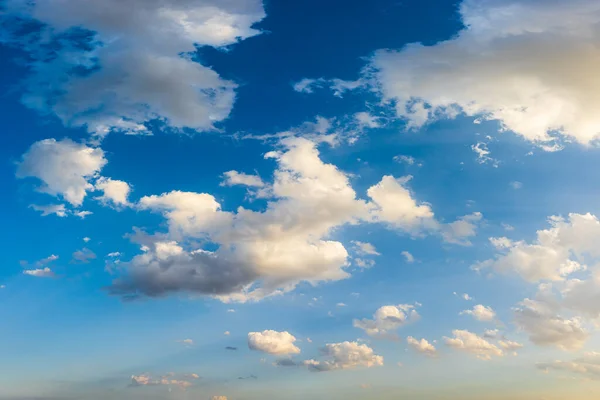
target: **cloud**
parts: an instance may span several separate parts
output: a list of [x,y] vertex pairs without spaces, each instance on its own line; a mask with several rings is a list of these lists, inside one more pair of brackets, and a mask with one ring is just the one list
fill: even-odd
[[39,205],[31,204],[29,207],[36,211],[40,212],[42,217],[48,216],[54,214],[59,217],[67,217],[67,211],[64,204],[59,204]]
[[436,348],[425,339],[419,339],[421,340],[416,339],[411,336],[407,336],[407,341],[408,345],[414,350],[430,357],[437,357],[438,354]]
[[379,366],[383,366],[384,361],[383,357],[375,354],[373,350],[365,344],[360,344],[356,342],[347,342],[327,344],[321,350],[321,355],[327,359],[323,361],[319,361],[312,359],[304,361],[301,363],[312,371],[319,372],[337,370],[355,369],[360,367],[369,368]]
[[444,337],[445,342],[448,346],[461,351],[475,355],[480,359],[485,360],[489,360],[494,356],[499,357],[503,356],[502,350],[493,344],[488,342],[483,338],[473,333],[466,330],[453,330],[453,338]]
[[406,262],[411,263],[413,263],[415,260],[414,256],[409,252],[407,251],[402,251],[401,254],[406,260]]
[[262,332],[252,332],[248,333],[248,345],[250,349],[259,351],[274,355],[281,355],[296,354],[300,353],[300,349],[294,345],[296,338],[287,331],[279,332],[271,330],[266,330]]
[[490,156],[491,153],[486,143],[482,142],[479,142],[471,146],[472,151],[477,154],[477,159],[476,159],[479,164],[485,164],[489,163],[496,167],[498,166],[498,161],[491,157]]
[[262,188],[266,185],[258,175],[250,175],[232,170],[224,173],[223,175],[225,179],[222,183],[223,186],[230,186],[239,185],[258,188]]
[[451,39],[428,46],[416,43],[408,45],[399,50],[376,50],[366,71],[374,80],[384,99],[393,101],[398,115],[407,120],[409,128],[418,128],[430,121],[442,118],[454,118],[461,113],[482,119],[499,121],[502,129],[513,131],[528,140],[544,144],[549,149],[555,149],[554,137],[558,135],[586,144],[595,139],[600,131],[600,120],[596,111],[600,105],[600,98],[597,94],[598,81],[593,67],[600,56],[597,44],[600,37],[596,26],[600,19],[600,8],[594,0],[576,0],[566,3],[561,1],[511,0],[463,0],[459,9],[464,28]]
[[[316,143],[303,137],[289,136],[278,139],[277,149],[264,155],[277,163],[270,186],[271,195],[262,210],[256,211],[238,207],[235,212],[224,210],[212,194],[176,191],[141,197],[135,208],[162,214],[167,221],[168,233],[151,236],[139,233],[131,236],[132,240],[148,249],[127,263],[122,275],[110,286],[111,293],[129,298],[144,296],[157,297],[177,292],[187,292],[212,296],[226,302],[257,301],[265,297],[292,291],[301,281],[313,284],[349,278],[350,257],[347,250],[341,242],[329,239],[332,232],[342,226],[384,222],[395,229],[417,235],[434,232],[439,227],[429,205],[418,204],[406,187],[407,177],[398,180],[388,175],[368,190],[369,201],[358,198],[349,181],[349,175],[341,171],[334,165],[322,162]],[[373,261],[357,259],[356,264],[365,268],[372,265]],[[198,247],[203,243],[212,243],[213,252]]]
[[95,198],[106,205],[112,205],[116,207],[122,207],[129,206],[128,198],[131,190],[129,184],[123,181],[110,179],[110,178],[101,177],[96,182],[94,186],[95,190],[103,191],[103,195]]
[[[32,60],[30,67],[32,74],[25,82],[26,93],[23,97],[24,104],[43,113],[54,113],[65,125],[77,127],[85,126],[90,132],[101,136],[115,130],[133,134],[148,133],[148,122],[157,119],[173,128],[214,129],[214,123],[227,118],[233,106],[236,84],[222,78],[210,68],[195,61],[192,56],[198,46],[224,47],[260,33],[252,25],[264,18],[265,14],[261,0],[202,1],[110,0],[101,3],[91,0],[54,0],[27,4],[25,0],[13,0],[8,3],[7,17],[30,18],[42,23],[42,32],[37,35],[14,35],[7,43],[29,50]],[[56,41],[62,46],[52,46],[52,53],[46,49]],[[17,24],[13,31],[22,32]],[[69,9],[67,14],[58,9]]]
[[516,190],[521,189],[523,187],[523,183],[518,181],[511,181],[509,184],[511,188],[512,188]]
[[372,129],[381,127],[381,124],[378,118],[374,116],[367,112],[358,112],[354,114],[354,117],[359,126],[363,128],[368,128]]
[[448,243],[456,244],[466,246],[473,245],[468,238],[475,237],[477,229],[483,218],[482,214],[478,211],[473,213],[459,218],[457,220],[451,223],[444,225],[442,229],[442,238]]
[[226,346],[225,349],[231,351],[236,351],[239,349],[236,347],[230,346]]
[[528,282],[534,282],[542,280],[557,281],[563,281],[570,273],[587,269],[586,265],[579,262],[587,256],[596,257],[600,256],[600,252],[596,244],[600,237],[600,221],[592,214],[578,214],[572,213],[566,218],[555,216],[549,218],[550,229],[539,230],[535,241],[531,243],[523,241],[514,242],[504,237],[489,239],[499,253],[495,258],[474,265],[473,268],[477,270],[492,269],[501,273],[516,273]]
[[489,322],[494,320],[496,316],[495,311],[490,307],[484,306],[479,304],[474,306],[472,310],[465,310],[460,313],[460,315],[469,315],[473,316],[476,320],[481,321]]
[[403,163],[409,165],[414,165],[416,162],[415,158],[411,156],[401,155],[397,155],[393,157],[393,160],[398,163]]
[[459,295],[457,292],[453,292],[454,295],[459,297],[467,301],[470,301],[474,299],[469,295],[470,294],[464,293]]
[[293,84],[293,88],[296,92],[305,93],[313,93],[314,89],[323,87],[326,82],[323,78],[314,79],[310,78],[304,78],[299,81]]
[[181,340],[178,340],[177,342],[187,346],[192,346],[194,345],[194,341],[191,339],[185,339]]
[[517,327],[527,333],[530,339],[534,344],[542,346],[554,346],[567,351],[574,351],[579,349],[584,345],[590,335],[582,325],[581,318],[577,317],[569,318],[565,318],[559,314],[560,305],[551,297],[550,286],[542,285],[535,299],[524,299],[514,310],[515,317],[514,320]]
[[377,184],[368,189],[367,194],[373,201],[377,207],[372,213],[377,221],[391,225],[392,227],[415,233],[433,229],[437,227],[433,212],[428,204],[420,204],[415,201],[411,193],[405,186],[412,178],[412,176],[407,176],[397,179],[392,176],[387,175]]
[[23,274],[36,277],[45,278],[50,278],[55,276],[54,272],[48,267],[44,267],[44,268],[33,269],[29,270],[25,270],[24,269]]
[[523,345],[517,342],[512,341],[508,340],[500,340],[499,342],[498,340],[498,345],[503,349],[507,351],[512,351],[514,352],[519,349],[523,348]]
[[82,263],[86,264],[97,257],[95,253],[87,248],[83,248],[80,250],[75,251],[72,255],[72,261],[70,262],[77,263]]
[[558,371],[565,371],[582,376],[586,378],[597,380],[600,379],[600,353],[594,352],[585,352],[583,356],[570,361],[562,361],[558,360],[544,363],[537,363],[537,368],[547,372],[551,370]]
[[229,331],[225,331],[224,334],[225,336],[229,336],[230,334],[230,332]]
[[484,333],[483,337],[486,338],[492,339],[497,338],[499,334],[499,330],[498,329],[494,329],[492,330],[488,329],[484,331]]
[[216,395],[211,397],[211,400],[227,400],[229,399],[225,396],[220,395]]
[[132,375],[129,387],[152,386],[157,386],[161,385],[168,386],[174,386],[184,390],[193,385],[193,380],[196,380],[200,378],[198,374],[192,373],[188,374],[184,374],[180,377],[177,377],[174,373],[170,373],[156,378],[148,374]]
[[120,252],[110,252],[112,253],[108,253],[107,256],[108,257],[114,258],[119,257],[122,255]]
[[356,319],[352,322],[354,327],[364,330],[366,334],[373,337],[382,338],[393,339],[397,338],[396,330],[401,327],[411,322],[417,321],[420,317],[413,305],[401,304],[396,306],[390,305],[380,307],[374,314],[372,319],[364,319],[360,320]]
[[372,255],[377,256],[381,254],[376,250],[375,246],[367,242],[353,241],[351,242],[355,245],[356,251],[357,253],[363,255]]
[[54,139],[46,139],[34,143],[22,157],[18,165],[16,176],[20,178],[33,177],[42,181],[44,185],[38,189],[39,191],[63,198],[73,206],[77,207],[81,205],[88,191],[93,190],[93,185],[88,181],[96,176],[107,162],[101,149],[89,147],[84,144],[76,143],[69,139],[58,141]]
[[[47,265],[53,262],[59,258],[59,256],[53,254],[37,261],[34,264],[36,268],[28,269],[23,270],[23,274],[36,277],[43,278],[50,278],[55,277],[54,273]],[[21,261],[21,265],[25,267],[29,264],[25,261]]]

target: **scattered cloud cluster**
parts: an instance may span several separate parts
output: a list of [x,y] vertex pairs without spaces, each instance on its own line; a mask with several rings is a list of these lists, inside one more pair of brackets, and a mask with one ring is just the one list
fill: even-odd
[[379,366],[383,366],[384,361],[383,357],[375,354],[373,350],[365,344],[360,344],[356,342],[347,342],[327,344],[321,349],[321,353],[325,360],[319,361],[312,359],[303,361],[302,365],[306,366],[309,370],[319,372],[335,370],[342,370],[353,369],[361,367],[368,368]]
[[409,347],[416,351],[429,357],[437,357],[438,353],[434,345],[433,345],[423,338],[419,340],[411,336],[407,336],[407,342]]
[[495,320],[496,315],[495,311],[490,307],[484,306],[479,304],[474,306],[472,310],[465,310],[460,313],[462,315],[470,315],[477,320],[487,322]]
[[169,373],[165,375],[155,378],[148,374],[132,375],[131,378],[130,387],[150,386],[158,386],[160,385],[177,387],[181,389],[185,389],[190,387],[194,384],[194,380],[200,379],[200,376],[194,373],[186,374],[179,376],[173,373]]

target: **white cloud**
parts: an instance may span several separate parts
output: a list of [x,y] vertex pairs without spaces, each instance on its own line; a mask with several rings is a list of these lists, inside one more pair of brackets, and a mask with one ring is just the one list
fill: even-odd
[[229,336],[230,334],[230,332],[229,331],[225,331],[224,334],[225,336]]
[[229,186],[240,185],[244,186],[260,188],[266,185],[258,175],[250,175],[232,170],[224,173],[223,175],[225,179],[222,183],[223,186]]
[[600,379],[600,353],[596,352],[585,352],[582,357],[579,357],[571,361],[562,361],[558,360],[544,363],[538,363],[537,368],[547,372],[551,370],[560,371],[567,371],[588,378],[596,380]]
[[114,258],[122,256],[120,252],[110,252],[112,253],[108,253],[107,256],[108,257]]
[[211,400],[228,400],[227,396],[217,395],[211,397]]
[[413,263],[415,260],[414,256],[409,252],[407,251],[402,251],[401,254],[406,260],[406,262],[411,263]]
[[360,320],[356,319],[353,322],[353,326],[364,330],[366,334],[373,337],[386,338],[397,338],[396,330],[401,327],[420,318],[419,313],[415,310],[413,305],[401,304],[396,306],[390,305],[380,307],[374,314],[372,319],[364,319]]
[[45,278],[54,277],[55,275],[53,271],[48,267],[43,267],[45,268],[40,268],[28,270],[23,270],[23,274],[32,276],[36,277]]
[[[221,78],[215,71],[193,60],[189,54],[195,52],[195,46],[226,46],[260,33],[251,26],[265,17],[261,0],[202,1],[110,0],[99,2],[92,0],[55,0],[33,3],[26,8],[21,0],[8,3],[48,26],[32,54],[34,61],[31,66],[33,73],[27,81],[27,92],[23,99],[24,104],[46,113],[53,112],[68,126],[86,126],[89,131],[102,136],[113,130],[119,130],[134,134],[147,133],[147,122],[158,118],[174,129],[187,127],[199,130],[212,130],[215,122],[225,119],[229,114],[234,101],[236,84]],[[64,35],[73,27],[80,27],[93,31],[96,35],[86,43],[87,49],[69,43],[48,57],[45,39],[52,40],[54,35]],[[81,74],[68,73],[76,66],[86,72]],[[26,39],[16,38],[12,43],[18,46]],[[69,9],[67,14],[60,9]],[[30,40],[29,47],[35,46]]]
[[600,119],[596,111],[600,107],[595,70],[591,67],[600,56],[597,44],[600,37],[596,26],[600,19],[600,6],[593,0],[555,1],[507,0],[463,0],[459,10],[465,27],[457,36],[434,45],[410,44],[399,50],[378,50],[372,58],[370,68],[385,100],[394,100],[398,115],[406,119],[411,127],[419,127],[427,122],[441,118],[453,118],[461,113],[486,119],[499,121],[503,129],[513,131],[529,140],[546,144],[546,148],[553,149],[553,135],[564,135],[586,144],[595,139],[600,131]]
[[442,237],[446,242],[465,246],[469,246],[472,244],[469,239],[476,235],[477,229],[483,218],[482,214],[478,211],[473,213],[459,218],[457,220],[442,227]]
[[110,204],[117,207],[129,206],[129,202],[128,198],[131,190],[129,184],[123,181],[110,179],[111,178],[100,177],[95,184],[95,190],[103,191],[103,195],[95,198],[105,204]]
[[370,243],[366,242],[356,241],[352,241],[352,242],[355,246],[357,254],[358,253],[364,255],[372,255],[377,256],[381,254],[376,250],[375,246]]
[[411,156],[401,155],[397,155],[393,157],[393,159],[394,161],[400,163],[404,163],[408,165],[414,165],[416,162],[415,158]]
[[389,175],[383,177],[381,181],[377,184],[368,189],[367,194],[373,201],[377,207],[373,212],[374,216],[377,221],[383,222],[402,230],[418,233],[424,230],[436,229],[437,225],[433,212],[428,204],[418,204],[413,198],[411,192],[404,186],[413,178],[409,176],[397,179]]
[[496,315],[495,311],[491,307],[487,307],[480,304],[474,306],[472,310],[465,310],[460,313],[462,315],[469,315],[473,316],[476,320],[481,321],[492,321],[495,319]]
[[416,339],[411,336],[410,335],[407,339],[408,345],[414,350],[430,357],[436,357],[438,354],[436,348],[430,343],[425,339],[419,339],[421,340]]
[[[270,191],[272,195],[263,210],[255,211],[239,207],[233,212],[223,210],[212,194],[177,191],[142,197],[136,208],[160,213],[167,219],[168,233],[151,236],[139,233],[131,236],[134,241],[146,247],[147,251],[134,257],[127,265],[122,276],[114,282],[110,292],[124,296],[161,296],[176,292],[189,292],[212,296],[227,302],[257,301],[265,297],[292,291],[301,281],[312,284],[349,278],[350,257],[344,245],[330,238],[331,233],[342,226],[363,223],[382,222],[415,235],[439,229],[429,205],[418,204],[405,186],[408,178],[397,180],[389,175],[367,191],[373,202],[358,199],[349,181],[349,176],[331,164],[324,163],[320,158],[316,143],[303,137],[287,136],[279,139],[277,152],[268,152],[266,156],[277,163]],[[211,252],[195,247],[200,243],[212,243],[218,248]],[[374,261],[359,258],[354,261],[361,268],[372,266]],[[165,247],[172,250],[165,253]]]
[[359,126],[363,128],[371,128],[371,129],[380,127],[381,123],[379,122],[379,118],[376,117],[367,112],[358,112],[354,114],[354,117]]
[[184,340],[179,340],[176,342],[183,344],[187,346],[192,346],[194,345],[194,341],[191,339],[182,339]]
[[248,345],[250,349],[259,351],[274,355],[281,355],[296,354],[300,353],[300,349],[294,345],[296,338],[287,331],[279,332],[271,330],[266,330],[262,332],[252,332],[248,333]]
[[589,214],[569,214],[567,219],[554,216],[549,218],[550,228],[538,231],[536,240],[531,243],[522,241],[514,242],[506,238],[490,238],[491,242],[499,253],[495,258],[476,264],[473,268],[479,270],[491,268],[501,273],[515,272],[527,281],[534,282],[542,280],[561,281],[570,274],[588,268],[580,261],[588,256],[593,257],[600,257],[600,251],[597,242],[600,238],[600,222],[595,215]]
[[86,243],[90,241],[92,239],[88,237],[84,237],[82,240]]
[[73,215],[75,215],[83,219],[89,215],[93,214],[92,212],[88,211],[73,211]]
[[477,159],[476,159],[479,164],[485,164],[490,163],[497,168],[499,162],[490,156],[491,152],[490,152],[486,143],[482,142],[479,142],[471,146],[472,151],[477,154]]
[[474,333],[464,330],[453,330],[453,338],[444,337],[445,342],[448,346],[461,351],[475,355],[480,359],[485,360],[489,360],[494,356],[498,357],[503,356],[502,350],[495,345],[487,341],[483,338]]
[[323,87],[326,82],[323,78],[314,79],[310,78],[304,78],[299,81],[293,84],[293,88],[296,92],[307,93],[313,93],[314,89]]
[[39,190],[54,196],[60,196],[74,206],[80,206],[83,202],[87,192],[93,190],[93,185],[88,181],[96,176],[107,162],[101,149],[89,147],[87,145],[74,142],[69,139],[58,141],[54,139],[46,139],[34,143],[24,155],[18,165],[17,178],[35,177],[45,184]]
[[41,212],[42,217],[48,216],[54,214],[59,217],[67,217],[67,211],[64,204],[59,204],[39,205],[31,204],[29,207],[36,211]]
[[459,295],[457,292],[453,292],[454,295],[459,297],[467,301],[470,301],[474,299],[467,293],[464,293]]
[[362,269],[366,269],[371,268],[375,265],[375,261],[373,260],[364,259],[360,258],[356,258],[353,262],[357,265],[356,266]]
[[368,368],[379,366],[383,366],[384,361],[383,357],[375,354],[373,350],[365,344],[360,344],[356,342],[347,342],[327,344],[321,350],[321,354],[327,359],[323,361],[319,361],[312,359],[304,361],[301,363],[312,371],[318,372],[336,370],[342,370],[353,369],[361,367]]

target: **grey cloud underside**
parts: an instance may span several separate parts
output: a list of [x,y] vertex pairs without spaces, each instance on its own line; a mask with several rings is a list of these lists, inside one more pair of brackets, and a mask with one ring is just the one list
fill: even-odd
[[223,1],[201,0],[104,0],[50,0],[35,2],[8,0],[5,13],[1,17],[6,33],[0,41],[29,52],[30,76],[24,81],[25,93],[22,100],[25,105],[46,114],[55,114],[66,126],[85,127],[93,134],[103,136],[112,131],[140,134],[149,134],[148,122],[159,119],[170,128],[214,129],[214,123],[227,118],[233,106],[236,84],[223,79],[212,69],[192,60],[189,54],[194,53],[197,46],[223,47],[261,32],[251,27],[265,16],[261,0],[229,0]]
[[129,276],[115,281],[112,286],[108,289],[111,294],[119,295],[128,297],[142,295],[152,297],[158,297],[179,291],[209,295],[224,295],[242,291],[245,286],[251,283],[260,276],[249,266],[243,266],[236,262],[221,259],[212,254],[202,253],[189,254],[172,256],[163,260],[156,259],[146,264],[141,264],[135,258],[129,265]]

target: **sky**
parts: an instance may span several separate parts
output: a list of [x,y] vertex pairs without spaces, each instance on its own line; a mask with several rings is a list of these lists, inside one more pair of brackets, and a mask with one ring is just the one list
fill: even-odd
[[600,394],[600,188],[598,184],[600,121],[600,3],[590,0],[369,0],[104,0],[0,0],[0,191],[0,266],[0,400],[228,400],[299,399],[522,400],[597,399]]

